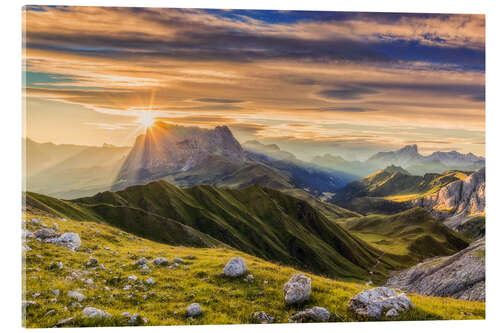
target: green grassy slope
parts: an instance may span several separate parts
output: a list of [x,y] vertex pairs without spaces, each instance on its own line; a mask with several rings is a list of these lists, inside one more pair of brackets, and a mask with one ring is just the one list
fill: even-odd
[[476,216],[468,220],[462,224],[457,226],[457,231],[466,237],[475,240],[481,238],[485,236],[485,216],[483,215],[481,216]]
[[[23,271],[24,292],[23,299],[36,302],[36,305],[27,309],[24,325],[28,327],[51,327],[63,319],[74,317],[73,322],[66,326],[109,326],[128,325],[125,319],[119,315],[124,312],[136,313],[148,319],[148,325],[237,324],[253,322],[252,314],[257,311],[263,311],[276,318],[276,323],[287,323],[289,317],[300,310],[314,306],[322,306],[332,313],[330,321],[339,321],[343,322],[363,320],[348,310],[347,304],[350,298],[368,287],[364,285],[333,280],[318,275],[308,274],[312,280],[312,290],[310,299],[307,303],[294,307],[286,306],[283,300],[283,286],[292,275],[299,272],[294,268],[273,264],[262,259],[228,248],[202,248],[176,247],[138,237],[101,222],[62,220],[36,215],[47,225],[57,222],[61,232],[77,232],[82,240],[81,248],[75,251],[53,244],[41,243],[33,239],[27,239],[27,245],[32,249],[25,254]],[[485,315],[485,303],[408,294],[416,308],[396,319],[382,318],[386,320],[484,319]],[[249,271],[255,277],[253,282],[245,282],[243,278],[231,279],[223,277],[220,273],[228,260],[234,256],[244,257]],[[142,272],[132,264],[141,256],[151,260],[159,256],[171,260],[177,257],[183,258],[186,263],[175,269],[150,265],[151,273]],[[92,306],[109,312],[113,317],[100,321],[85,319],[80,316],[84,306]],[[185,314],[186,306],[194,302],[199,302],[203,312],[201,316],[189,319]],[[87,297],[77,306],[71,306],[76,301],[66,296],[68,291],[78,291]],[[105,266],[106,270],[84,267],[90,255]],[[50,269],[51,263],[63,262],[63,269]],[[136,275],[139,281],[131,283],[125,280],[131,275]],[[150,276],[157,282],[150,286],[143,283]],[[90,279],[94,281],[90,286],[80,279]],[[36,217],[30,213],[25,215],[25,219]],[[54,289],[59,289],[59,297],[52,293]],[[123,290],[126,284],[131,284],[130,290]],[[36,228],[32,225],[27,226],[33,232]]]
[[407,260],[416,263],[425,258],[450,255],[466,247],[468,243],[461,235],[445,226],[440,222],[436,220],[426,211],[423,208],[417,207],[397,214],[391,215],[371,215],[358,218],[345,219],[338,222],[354,234],[389,254],[393,254],[405,256]]
[[338,191],[332,199],[332,202],[343,207],[365,214],[376,213],[395,213],[405,210],[409,208],[407,201],[416,199],[433,194],[443,187],[454,181],[466,178],[468,173],[460,171],[447,171],[440,174],[426,174],[423,176],[412,175],[402,168],[394,166],[390,166],[371,175],[349,184],[342,189]]
[[[324,274],[359,280],[367,279],[369,270],[377,261],[381,251],[352,235],[305,201],[268,188],[253,186],[237,190],[222,189],[207,185],[183,189],[163,181],[158,181],[145,185],[133,186],[119,192],[104,192],[95,196],[71,201],[70,203],[99,216],[99,220],[104,220],[125,230],[159,241],[164,241],[162,231],[155,227],[157,219],[162,218],[178,222],[239,250],[266,259]],[[401,264],[394,258],[386,257],[380,264],[381,270],[372,278],[376,281],[383,281],[390,270],[401,268]]]

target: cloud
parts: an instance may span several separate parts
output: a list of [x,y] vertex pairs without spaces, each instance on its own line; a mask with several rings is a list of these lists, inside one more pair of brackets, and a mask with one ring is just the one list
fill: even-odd
[[[264,138],[340,142],[344,140],[377,141],[377,145],[387,145],[395,140],[392,131],[408,124],[420,128],[459,129],[465,127],[484,132],[484,15],[402,14],[329,12],[214,10],[108,7],[29,7],[25,8],[24,70],[29,73],[24,92],[26,97],[62,102],[69,107],[78,106],[109,115],[135,116],[139,111],[150,110],[172,122],[203,126],[228,123],[237,133]],[[359,127],[341,131],[330,126],[341,123],[380,126],[383,130],[364,133]],[[435,141],[428,132],[424,140]],[[471,146],[463,140],[459,143],[465,147]],[[473,142],[482,142],[479,136]]]
[[198,98],[200,99],[196,99],[196,101],[206,103],[240,103],[244,102],[243,100],[231,99],[210,98]]
[[318,92],[320,96],[331,99],[350,100],[354,100],[359,99],[367,95],[373,94],[377,93],[377,90],[365,87],[345,86],[340,88],[323,90]]

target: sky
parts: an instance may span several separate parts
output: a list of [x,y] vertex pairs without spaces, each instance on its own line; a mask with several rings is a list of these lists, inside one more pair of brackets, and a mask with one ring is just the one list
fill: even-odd
[[417,144],[421,153],[455,150],[485,156],[485,23],[483,15],[420,14],[295,11],[218,10],[109,7],[67,7],[25,6],[24,10],[23,89],[26,110],[25,135],[37,141],[89,145],[132,145],[141,128],[139,120],[146,112],[158,120],[183,125],[209,128],[227,124],[239,141],[257,140],[263,143],[274,143],[304,159],[327,153],[350,159],[363,159],[375,152],[393,150],[409,144]]

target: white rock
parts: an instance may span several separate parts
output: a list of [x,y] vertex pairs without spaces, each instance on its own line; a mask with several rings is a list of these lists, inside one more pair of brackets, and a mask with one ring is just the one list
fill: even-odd
[[168,260],[165,258],[160,257],[155,259],[151,262],[155,265],[159,266],[163,266],[168,265]]
[[408,297],[404,293],[398,294],[392,289],[385,287],[379,287],[363,291],[351,298],[348,305],[351,310],[362,316],[374,318],[380,318],[385,310],[393,308],[398,313],[408,310],[414,306]]
[[192,317],[200,315],[202,312],[200,305],[197,303],[192,303],[187,307],[186,312],[189,317]]
[[92,307],[85,307],[82,312],[82,316],[86,318],[94,318],[99,319],[108,318],[112,316],[108,313],[102,310]]
[[85,280],[85,283],[89,285],[95,284],[94,283],[93,279],[89,278],[90,279]]
[[130,276],[126,279],[129,281],[137,281],[138,277],[137,279],[137,276],[133,275]]
[[247,268],[245,262],[242,258],[238,257],[235,257],[230,259],[230,260],[225,266],[222,273],[226,276],[232,277],[236,277],[241,276],[246,273]]
[[135,265],[137,266],[141,266],[147,264],[147,259],[143,257],[141,258],[140,259],[136,261]]
[[145,281],[146,284],[151,285],[155,283],[155,280],[151,277],[149,278]]
[[80,302],[86,299],[86,297],[82,294],[78,292],[74,291],[68,291],[67,293],[67,297],[75,299],[79,302]]
[[316,306],[315,307],[301,311],[293,315],[291,318],[294,321],[308,321],[306,320],[317,322],[325,322],[329,320],[330,316],[330,312],[325,309],[326,308]]
[[46,242],[52,243],[70,248],[70,249],[74,250],[80,247],[81,245],[81,241],[79,235],[76,233],[63,233],[63,234],[57,237],[46,240]]
[[309,299],[311,291],[311,279],[303,274],[296,274],[284,285],[284,296],[286,304],[292,304],[301,303]]
[[262,324],[268,323],[272,323],[274,320],[275,319],[264,312],[262,311],[260,312],[256,312],[253,314],[253,318],[259,323],[264,323]]

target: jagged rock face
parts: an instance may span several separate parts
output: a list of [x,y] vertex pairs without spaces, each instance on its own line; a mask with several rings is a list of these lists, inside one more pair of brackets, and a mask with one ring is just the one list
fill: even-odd
[[[427,197],[417,200],[412,203],[416,206],[420,206],[431,212],[434,216],[439,218],[457,216],[463,216],[465,221],[467,216],[480,214],[484,213],[485,207],[485,168],[478,170],[463,180],[458,180],[443,187],[436,193]],[[460,218],[456,222],[452,227],[460,224]]]
[[389,278],[386,284],[389,287],[401,289],[408,292],[421,294],[431,296],[451,297],[459,299],[478,301],[485,301],[485,241],[484,238],[473,243],[463,250],[451,256],[447,257],[434,258],[416,265]]
[[156,123],[146,134],[138,136],[136,141],[120,171],[113,187],[114,190],[121,189],[132,185],[146,183],[176,172],[184,172],[199,166],[211,155],[217,155],[225,157],[232,161],[245,161],[244,151],[239,143],[233,136],[228,127],[224,126],[219,126],[211,130],[192,127],[173,126],[162,123]]

